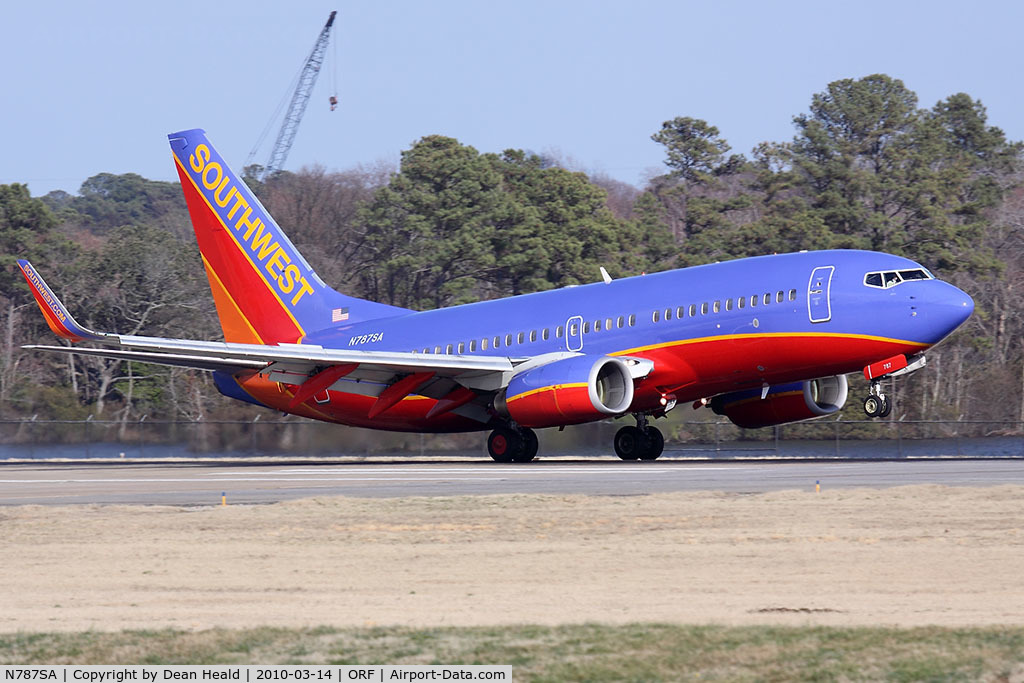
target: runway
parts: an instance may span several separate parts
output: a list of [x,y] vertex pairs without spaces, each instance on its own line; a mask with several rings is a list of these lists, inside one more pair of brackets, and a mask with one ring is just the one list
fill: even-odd
[[734,493],[755,493],[791,489],[814,490],[817,483],[823,488],[884,487],[924,484],[958,486],[1024,485],[1024,460],[955,460],[920,461],[738,462],[689,462],[671,461],[644,463],[597,461],[545,461],[511,466],[488,462],[373,461],[309,463],[211,462],[171,463],[62,463],[0,464],[0,505],[114,504],[192,506],[218,505],[224,495],[229,504],[266,504],[292,499],[322,496],[391,497],[508,494],[580,494],[614,496],[683,491],[720,491]]

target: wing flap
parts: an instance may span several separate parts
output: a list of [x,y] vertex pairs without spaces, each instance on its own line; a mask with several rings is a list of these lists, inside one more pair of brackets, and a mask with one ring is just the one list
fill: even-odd
[[265,364],[276,363],[287,364],[289,370],[294,370],[294,363],[328,365],[355,363],[364,371],[380,370],[395,373],[409,373],[433,369],[440,376],[454,377],[466,372],[508,372],[513,370],[514,363],[507,357],[462,356],[441,354],[417,354],[406,352],[387,352],[340,349],[326,349],[320,346],[296,344],[278,345],[266,345],[197,341],[122,335],[118,340],[125,347],[161,352],[175,352],[204,357],[246,359],[260,361]]

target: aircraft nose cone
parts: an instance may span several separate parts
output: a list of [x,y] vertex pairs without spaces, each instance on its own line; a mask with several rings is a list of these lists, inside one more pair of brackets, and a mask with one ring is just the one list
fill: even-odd
[[975,305],[973,300],[967,293],[948,283],[942,282],[934,282],[936,286],[931,296],[926,297],[927,302],[922,311],[935,343],[949,335],[964,323],[973,313]]

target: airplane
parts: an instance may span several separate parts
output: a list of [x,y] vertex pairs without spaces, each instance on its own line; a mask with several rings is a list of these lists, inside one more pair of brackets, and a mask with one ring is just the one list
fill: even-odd
[[841,409],[849,396],[847,374],[863,372],[871,386],[863,408],[870,417],[888,416],[893,406],[880,387],[884,379],[915,371],[925,364],[924,352],[949,335],[973,313],[973,299],[910,259],[885,253],[857,250],[808,251],[748,258],[612,280],[605,270],[595,283],[421,312],[346,296],[325,284],[241,179],[231,170],[200,128],[169,134],[169,141],[224,336],[224,342],[149,337],[92,331],[78,324],[31,264],[21,259],[19,265],[51,330],[64,339],[99,343],[99,347],[29,345],[24,348],[211,370],[216,387],[227,397],[312,419],[374,429],[419,432],[490,431],[486,450],[498,462],[530,462],[539,451],[535,430],[632,415],[636,423],[617,430],[612,447],[622,460],[654,460],[662,454],[665,438],[650,422],[683,403],[709,407],[741,427],[756,428],[827,416]]

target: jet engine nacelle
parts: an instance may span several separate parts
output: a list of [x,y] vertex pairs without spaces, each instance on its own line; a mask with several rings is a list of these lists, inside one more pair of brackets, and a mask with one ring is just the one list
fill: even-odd
[[556,361],[526,370],[514,376],[505,390],[499,393],[495,400],[495,410],[525,427],[539,428],[588,422],[627,412],[634,395],[633,379],[625,362],[618,358],[593,355],[581,355]]
[[736,425],[746,428],[758,428],[820,417],[837,412],[845,404],[848,393],[848,384],[845,374],[771,387],[766,397],[761,399],[762,389],[747,390],[716,396],[710,401],[710,406],[715,413],[726,416]]

